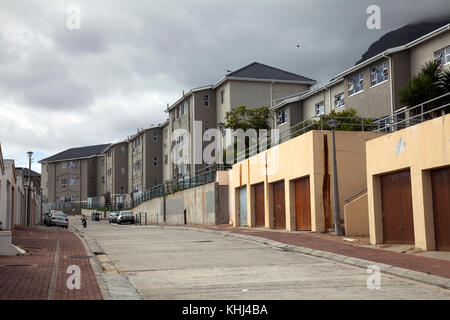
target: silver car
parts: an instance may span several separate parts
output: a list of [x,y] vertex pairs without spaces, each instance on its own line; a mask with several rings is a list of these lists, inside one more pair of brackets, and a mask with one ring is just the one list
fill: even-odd
[[60,226],[67,229],[69,224],[68,217],[67,215],[62,212],[52,212],[49,216],[49,226]]

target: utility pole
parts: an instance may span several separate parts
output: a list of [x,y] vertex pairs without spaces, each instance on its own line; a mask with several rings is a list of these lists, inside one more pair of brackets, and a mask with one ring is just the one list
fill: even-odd
[[26,222],[27,226],[30,226],[30,195],[31,187],[30,189],[31,183],[31,159],[33,152],[29,151],[30,152],[27,152],[29,159],[29,166],[28,177],[28,181],[26,189],[26,206],[25,210],[26,216]]
[[333,210],[335,229],[335,234],[340,237],[342,234],[340,218],[339,194],[338,185],[336,155],[335,133],[335,129],[339,123],[336,119],[332,119],[327,122],[327,124],[331,130],[332,134],[332,159],[333,181]]

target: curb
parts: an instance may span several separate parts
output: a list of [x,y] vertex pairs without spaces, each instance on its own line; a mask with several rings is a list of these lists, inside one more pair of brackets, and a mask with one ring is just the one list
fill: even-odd
[[81,239],[87,251],[90,255],[90,262],[94,272],[102,295],[104,300],[144,300],[143,296],[138,289],[134,287],[128,277],[122,274],[117,274],[105,273],[100,261],[97,256],[97,254],[104,254],[104,251],[100,247],[95,240],[90,238],[87,240],[84,235],[81,234],[78,228],[70,226],[69,229]]
[[295,252],[329,260],[365,269],[370,266],[375,265],[379,267],[382,273],[422,283],[439,287],[450,291],[450,279],[425,273],[403,268],[368,260],[347,256],[326,251],[303,247],[284,243],[256,236],[246,235],[225,231],[220,231],[193,227],[179,226],[167,226],[147,225],[145,226],[136,226],[138,227],[161,228],[202,232],[242,239],[263,244],[286,251]]

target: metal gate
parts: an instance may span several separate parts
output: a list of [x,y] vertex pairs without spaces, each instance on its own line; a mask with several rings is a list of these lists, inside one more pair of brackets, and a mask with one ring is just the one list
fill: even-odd
[[285,205],[285,196],[284,181],[282,181],[273,184],[273,191],[274,213],[274,228],[277,229],[284,229],[286,228]]
[[307,231],[311,231],[311,216],[310,193],[310,181],[309,177],[304,177],[306,178],[299,179],[295,181],[295,200],[296,222],[296,230]]
[[248,225],[247,212],[247,188],[245,187],[241,187],[239,190],[239,208],[240,222],[240,226],[243,226]]
[[403,171],[380,176],[381,188],[382,212],[384,242],[414,244],[414,232],[411,187],[410,171],[409,169]]
[[441,250],[450,251],[450,166],[431,171],[432,195],[433,199],[433,205],[434,223],[436,247],[437,250]]
[[265,226],[265,211],[264,190],[264,183],[261,183],[254,185],[255,199],[255,226]]

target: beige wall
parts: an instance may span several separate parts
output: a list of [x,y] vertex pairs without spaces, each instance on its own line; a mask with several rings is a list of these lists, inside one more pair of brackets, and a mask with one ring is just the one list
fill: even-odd
[[431,192],[430,169],[450,165],[450,115],[446,115],[387,135],[367,142],[366,146],[368,193],[368,203],[370,234],[370,240],[372,244],[383,243],[383,231],[381,215],[381,202],[380,175],[403,169],[410,168],[412,196],[414,231],[415,243],[416,247],[427,250],[434,250],[435,246]]
[[368,207],[368,198],[367,193],[365,193],[348,203],[344,205],[345,235],[350,236],[369,236],[369,230]]
[[48,198],[48,164],[46,163],[42,163],[41,166],[41,184],[43,200]]
[[[345,108],[352,108],[356,110],[359,116],[369,118],[380,118],[391,114],[391,106],[390,79],[391,75],[389,63],[388,59],[380,60],[368,66],[364,67],[344,78]],[[371,87],[371,80],[370,69],[384,61],[388,61],[388,80]],[[348,82],[349,78],[362,72],[363,74],[363,90],[354,94],[349,96],[348,87]]]
[[[234,225],[239,225],[239,202],[236,198],[238,187],[264,182],[265,186],[265,218],[267,228],[273,228],[273,218],[272,191],[269,184],[284,180],[286,199],[285,205],[286,209],[286,226],[288,230],[295,230],[295,195],[293,180],[308,176],[310,180],[311,208],[311,215],[312,231],[321,232],[325,231],[325,216],[326,212],[331,216],[332,190],[332,180],[333,174],[331,166],[331,131],[311,131],[307,133],[292,139],[233,166],[230,184],[234,191],[233,195],[235,212]],[[337,131],[336,136],[337,162],[338,170],[339,192],[341,218],[344,218],[343,204],[346,199],[366,188],[366,173],[365,142],[378,136],[378,133],[362,132],[351,132]],[[247,187],[247,203],[248,221],[254,220],[252,214],[252,205],[251,188]],[[266,163],[268,170],[266,174]]]
[[105,156],[100,155],[96,157],[97,161],[97,185],[96,189],[97,189],[96,193],[98,197],[99,197],[103,196],[106,192],[106,182],[105,184],[106,178],[106,161]]
[[[225,122],[225,118],[226,112],[230,111],[231,109],[230,81],[225,81],[225,82],[215,89],[216,93],[216,123],[223,123]],[[221,98],[221,93],[220,93],[223,89],[224,91],[224,102],[222,105]]]
[[411,77],[419,73],[423,65],[427,62],[434,59],[434,52],[443,48],[450,45],[450,31],[447,31],[439,35],[416,46],[410,49],[410,62],[411,66],[410,75]]

